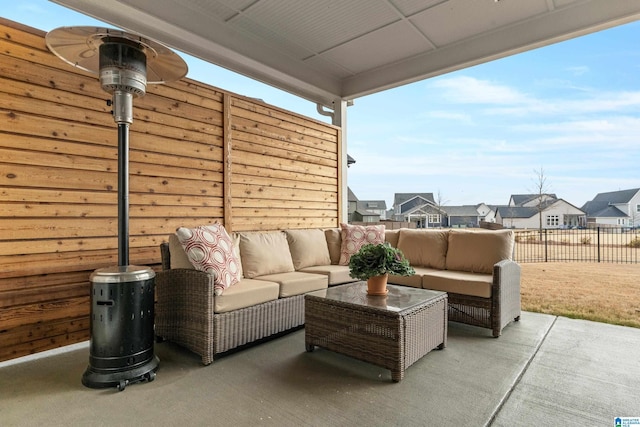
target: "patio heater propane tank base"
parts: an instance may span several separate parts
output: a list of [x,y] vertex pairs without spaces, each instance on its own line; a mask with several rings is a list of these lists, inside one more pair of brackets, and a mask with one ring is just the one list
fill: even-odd
[[130,266],[107,267],[94,271],[91,276],[90,363],[82,378],[82,383],[89,388],[99,388],[116,387],[121,391],[129,384],[145,381],[152,381],[159,366],[159,359],[154,354],[154,301],[155,273],[150,267]]

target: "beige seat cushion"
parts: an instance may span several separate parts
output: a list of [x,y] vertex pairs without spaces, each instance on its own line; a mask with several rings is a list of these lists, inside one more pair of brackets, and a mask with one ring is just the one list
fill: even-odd
[[439,271],[434,269],[421,267],[414,267],[415,274],[410,276],[403,276],[389,275],[388,282],[392,284],[396,284],[414,287],[417,288],[422,288],[422,275],[432,272]]
[[292,260],[295,270],[300,270],[307,267],[330,264],[331,260],[324,231],[320,229],[305,229],[301,230],[286,230],[285,234],[288,242]]
[[326,241],[330,256],[331,264],[336,265],[339,263],[341,247],[341,232],[339,228],[331,228],[324,230]]
[[472,231],[462,230],[450,230],[446,262],[446,269],[449,270],[492,274],[494,265],[504,259],[511,259],[514,246],[514,234],[512,230],[476,230]]
[[328,276],[321,274],[317,274],[298,272],[289,272],[287,273],[272,274],[259,277],[259,280],[264,280],[278,283],[280,287],[279,297],[282,298],[303,294],[309,292],[328,288]]
[[260,280],[250,279],[244,279],[225,290],[223,295],[215,296],[214,301],[214,313],[223,313],[278,299],[280,287],[278,283]]
[[295,271],[285,233],[277,230],[276,232],[240,232],[240,254],[244,276],[247,278],[254,278],[265,275],[289,272]]
[[490,298],[493,278],[491,274],[484,274],[454,271],[433,271],[422,276],[422,287],[428,289],[479,297]]
[[325,265],[323,266],[318,266],[308,267],[299,271],[304,272],[319,274],[323,274],[328,276],[328,282],[329,286],[347,283],[352,282],[357,280],[350,276],[349,266],[331,265]]
[[448,240],[448,230],[402,229],[400,230],[397,249],[400,249],[413,267],[423,267],[439,269],[445,269]]

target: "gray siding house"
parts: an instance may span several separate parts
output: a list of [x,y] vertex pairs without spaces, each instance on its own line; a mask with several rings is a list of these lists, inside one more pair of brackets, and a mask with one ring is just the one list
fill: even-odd
[[593,200],[585,203],[582,208],[586,215],[588,225],[606,225],[626,227],[640,227],[640,188],[631,189],[602,193],[598,193]]

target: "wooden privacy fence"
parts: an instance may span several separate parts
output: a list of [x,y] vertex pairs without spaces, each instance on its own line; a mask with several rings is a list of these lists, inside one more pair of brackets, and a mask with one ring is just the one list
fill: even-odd
[[[0,239],[0,361],[89,339],[89,274],[96,269],[117,264],[117,128],[106,102],[111,96],[102,90],[96,76],[71,67],[46,50],[43,32],[0,18],[0,114]],[[188,79],[166,85],[149,85],[145,96],[134,100],[134,120],[130,132],[130,263],[158,268],[160,260],[158,245],[179,226],[193,226],[219,221],[232,231],[338,226],[341,205],[339,171],[341,155],[341,129]]]

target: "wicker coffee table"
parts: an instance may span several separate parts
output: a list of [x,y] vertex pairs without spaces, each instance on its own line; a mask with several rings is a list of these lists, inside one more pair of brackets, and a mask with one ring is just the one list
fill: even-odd
[[388,285],[388,296],[368,296],[366,292],[366,282],[357,282],[305,294],[305,338],[306,350],[310,352],[317,346],[362,360],[390,370],[393,381],[397,382],[403,379],[405,369],[435,348],[444,349],[447,339],[447,293],[402,286]]

